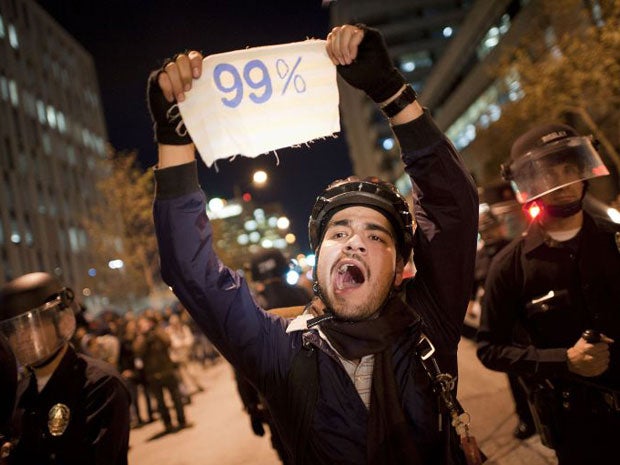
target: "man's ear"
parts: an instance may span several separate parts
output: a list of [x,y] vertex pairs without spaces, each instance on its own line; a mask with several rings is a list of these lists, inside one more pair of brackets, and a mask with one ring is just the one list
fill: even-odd
[[404,271],[405,265],[403,260],[399,257],[396,261],[395,271],[394,284],[393,282],[394,287],[397,287],[401,285],[404,278]]

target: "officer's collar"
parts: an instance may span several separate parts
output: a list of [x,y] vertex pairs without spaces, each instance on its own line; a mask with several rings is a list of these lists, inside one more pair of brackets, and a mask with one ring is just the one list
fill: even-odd
[[[524,243],[523,250],[526,255],[542,245],[545,244],[549,245],[550,238],[538,222],[534,221],[528,227],[522,234],[524,238]],[[581,228],[581,231],[588,231],[594,227],[594,221],[585,210],[583,213],[583,220]]]

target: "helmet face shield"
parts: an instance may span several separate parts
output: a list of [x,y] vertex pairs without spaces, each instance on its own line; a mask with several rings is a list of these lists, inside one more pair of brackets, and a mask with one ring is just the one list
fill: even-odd
[[554,191],[574,183],[609,174],[598,153],[592,144],[591,139],[587,137],[568,137],[531,150],[518,159],[511,162],[507,176],[520,203],[527,203]]
[[63,304],[63,298],[59,297],[54,300],[20,315],[0,322],[0,331],[8,339],[9,344],[20,364],[24,366],[34,366],[44,361],[52,355],[65,343],[69,341],[75,329],[75,318],[72,308]]

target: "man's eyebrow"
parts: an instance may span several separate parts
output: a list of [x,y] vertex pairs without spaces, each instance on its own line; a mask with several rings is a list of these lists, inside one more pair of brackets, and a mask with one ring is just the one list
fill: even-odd
[[[379,231],[383,232],[393,238],[394,236],[391,230],[379,224],[375,223],[364,223],[365,227],[365,230],[375,231]],[[331,227],[338,226],[344,226],[349,227],[352,222],[348,219],[341,219],[339,220],[333,220],[328,223],[326,227],[326,230]]]

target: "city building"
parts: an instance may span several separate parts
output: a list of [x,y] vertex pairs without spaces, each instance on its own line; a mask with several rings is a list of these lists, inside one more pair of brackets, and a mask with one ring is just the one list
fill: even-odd
[[[461,34],[461,26],[473,8],[472,1],[442,0],[387,0],[383,1],[363,0],[339,0],[330,4],[331,25],[362,23],[380,30],[384,36],[394,62],[420,96],[429,82],[430,74],[456,36]],[[399,155],[399,150],[384,116],[379,113],[375,104],[362,93],[345,84],[339,79],[342,124],[345,130],[354,172],[360,176],[377,176],[395,183],[402,192],[407,193],[411,188],[408,178],[404,177]]]
[[234,199],[226,200],[218,198],[214,198],[209,201],[207,213],[212,222],[216,239],[214,246],[221,260],[228,266],[234,269],[243,269],[250,261],[250,257],[255,253],[263,249],[276,248],[281,250],[286,257],[295,258],[299,250],[295,235],[291,232],[289,219],[284,215],[282,205],[277,202],[264,203],[253,200],[250,194],[246,192]]
[[[508,73],[501,78],[493,77],[489,70],[497,66],[505,51],[514,46],[533,27],[537,8],[545,0],[385,0],[380,2],[369,0],[339,0],[330,4],[332,25],[363,23],[381,30],[384,35],[393,60],[418,93],[419,101],[431,111],[438,125],[463,154],[466,164],[479,183],[498,182],[500,169],[494,170],[495,179],[486,179],[483,168],[485,157],[468,149],[480,131],[501,118],[503,105],[520,100],[524,94],[517,75]],[[399,153],[387,123],[374,104],[360,92],[339,82],[341,97],[341,114],[355,172],[359,175],[377,175],[396,183],[399,188],[406,191],[410,188],[399,160]],[[566,8],[586,7],[590,13],[588,20],[589,25],[602,23],[600,1],[585,0],[581,2],[562,2],[563,18],[570,18]],[[552,54],[557,34],[563,29],[584,26],[577,24],[558,24],[551,21],[542,42]]]
[[84,48],[68,34],[32,0],[0,0],[0,183],[0,284],[26,272],[41,270],[53,272],[80,293],[86,286],[90,265],[89,240],[83,221],[90,218],[91,207],[102,204],[95,187],[99,170],[98,161],[106,158],[107,134],[94,62]]

